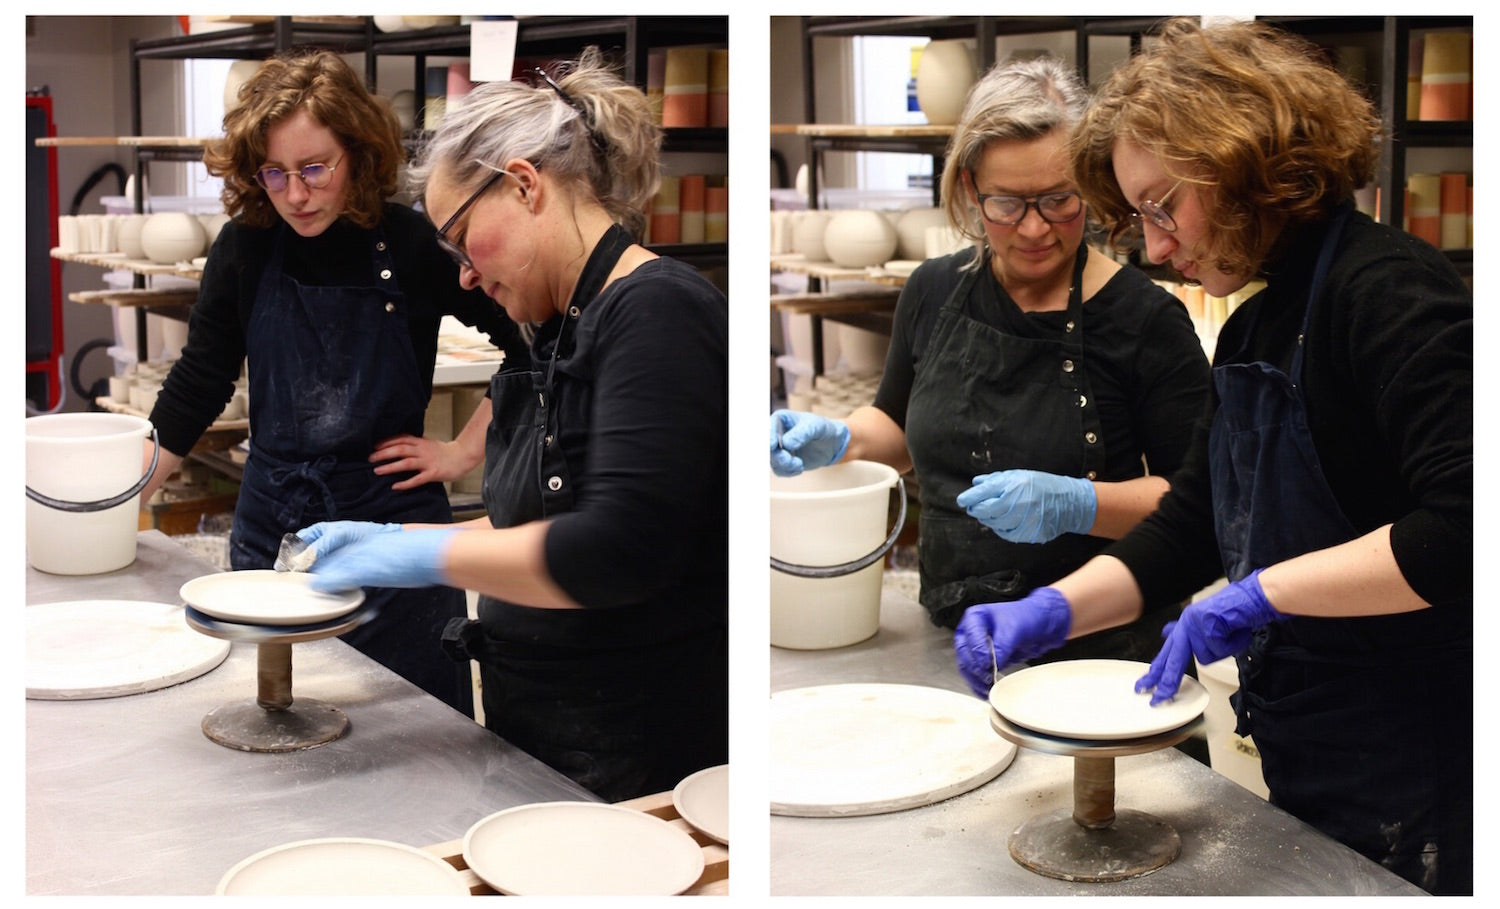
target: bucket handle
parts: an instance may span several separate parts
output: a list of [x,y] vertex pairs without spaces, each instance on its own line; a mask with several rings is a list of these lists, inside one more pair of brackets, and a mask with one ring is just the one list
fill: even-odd
[[128,501],[141,492],[148,483],[155,471],[159,461],[160,447],[156,428],[152,426],[149,433],[149,437],[153,444],[153,452],[150,466],[141,479],[125,492],[105,499],[83,503],[71,502],[52,498],[37,492],[30,487],[26,486],[26,494],[28,498],[50,508],[69,513],[89,513],[106,510],[115,507]]
[[805,578],[824,579],[839,577],[861,570],[881,559],[894,545],[903,528],[907,509],[907,498],[904,482],[898,477],[895,484],[899,499],[899,511],[894,527],[884,542],[874,551],[854,560],[840,564],[825,566],[806,566],[782,561],[774,557],[770,557],[770,567],[783,573]]

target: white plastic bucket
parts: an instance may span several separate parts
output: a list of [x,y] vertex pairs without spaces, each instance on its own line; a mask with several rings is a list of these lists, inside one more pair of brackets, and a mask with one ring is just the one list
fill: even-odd
[[1268,798],[1268,789],[1263,780],[1260,757],[1251,737],[1242,737],[1235,734],[1235,714],[1228,698],[1238,689],[1238,672],[1235,660],[1231,657],[1206,665],[1196,662],[1198,677],[1210,695],[1209,704],[1205,711],[1205,724],[1211,768],[1263,798]]
[[155,433],[149,421],[135,416],[110,413],[69,413],[26,418],[26,534],[28,563],[37,570],[60,575],[100,574],[126,567],[134,561],[139,523],[139,494],[151,472],[142,475],[143,441]]
[[[895,469],[882,464],[856,460],[806,472],[793,478],[771,476],[770,547],[770,644],[782,648],[808,650],[837,648],[866,640],[878,631],[884,556],[899,534],[905,511],[904,488]],[[886,532],[890,491],[894,486],[901,494],[901,515],[894,530]]]

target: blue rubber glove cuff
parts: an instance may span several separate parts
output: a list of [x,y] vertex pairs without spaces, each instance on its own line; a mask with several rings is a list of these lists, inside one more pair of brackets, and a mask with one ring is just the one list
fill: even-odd
[[1245,578],[1186,608],[1181,617],[1163,628],[1164,646],[1135,686],[1137,692],[1152,691],[1152,705],[1172,699],[1178,693],[1183,675],[1194,658],[1206,665],[1241,652],[1250,645],[1254,630],[1273,622],[1288,618],[1270,604],[1259,581],[1261,570],[1257,569]]
[[312,590],[323,592],[333,592],[365,587],[415,588],[448,584],[446,552],[458,530],[449,527],[374,534],[320,556],[312,566]]
[[976,605],[967,609],[955,629],[954,648],[959,671],[973,692],[980,697],[986,697],[995,680],[996,669],[1039,657],[1067,642],[1072,622],[1071,608],[1063,594],[1054,587],[1041,587],[1019,600]]
[[847,424],[814,414],[782,409],[772,413],[770,421],[770,467],[776,475],[786,477],[795,476],[807,470],[830,466],[844,456],[850,441],[850,432]]

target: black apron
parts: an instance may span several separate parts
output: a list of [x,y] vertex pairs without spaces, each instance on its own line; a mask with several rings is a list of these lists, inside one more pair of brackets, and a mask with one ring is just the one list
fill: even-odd
[[[722,676],[723,639],[685,647],[682,639],[660,642],[628,641],[604,628],[630,620],[627,610],[528,610],[481,595],[478,622],[451,622],[446,641],[453,656],[479,661],[485,724],[495,733],[610,802],[670,789],[690,772],[728,759],[721,749],[727,738],[722,698],[705,691],[704,679]],[[520,525],[574,510],[574,481],[559,440],[567,433],[584,434],[588,427],[563,425],[559,413],[581,413],[576,401],[563,408],[552,379],[558,360],[568,358],[581,310],[598,295],[619,257],[634,243],[628,232],[616,225],[603,236],[583,268],[566,311],[544,328],[533,348],[533,369],[503,371],[490,380],[493,414],[487,441],[483,498],[490,521],[496,528]],[[507,625],[520,610],[528,621],[547,621],[553,643],[537,642]]]
[[[366,458],[340,459],[330,451],[371,451],[375,441],[422,421],[426,406],[408,328],[407,306],[393,275],[393,261],[381,230],[373,231],[375,282],[369,286],[304,286],[284,273],[284,227],[278,229],[248,326],[251,451],[244,470],[231,536],[231,567],[236,570],[272,568],[283,535],[320,521],[338,520],[450,523],[453,515],[441,483],[404,491],[390,489],[401,476],[376,476]],[[452,706],[472,715],[473,687],[466,671],[443,657],[440,635],[450,618],[467,614],[464,592],[446,586],[416,589],[366,588],[366,601],[379,604],[377,617],[341,637],[353,647]]]
[[[1472,655],[1464,649],[1416,644],[1405,628],[1423,619],[1418,614],[1348,619],[1291,617],[1258,630],[1249,649],[1236,656],[1241,682],[1235,701],[1238,735],[1253,735],[1272,803],[1430,892],[1472,892],[1472,704]],[[1300,389],[1308,317],[1305,313],[1289,375],[1266,362],[1227,363],[1212,370],[1219,403],[1210,432],[1211,477],[1217,535],[1227,578],[1234,582],[1263,567],[1352,540],[1360,535],[1341,509],[1319,463]],[[1335,218],[1319,254],[1305,306],[1311,313],[1347,216],[1347,207]]]
[[[988,257],[963,278],[941,307],[929,341],[916,369],[909,401],[906,436],[922,491],[918,541],[921,602],[936,625],[953,628],[970,605],[1017,599],[1070,573],[1110,543],[1106,539],[1068,532],[1042,545],[1007,542],[956,505],[956,498],[978,475],[1018,467],[1066,476],[1102,479],[1107,454],[1098,409],[1083,364],[1082,280],[1089,247],[1081,244],[1074,265],[1062,341],[1023,337],[999,329],[1002,319],[984,313],[987,306],[1014,306],[991,276]],[[1134,623],[1076,639],[1043,657],[1041,661],[1101,657],[1149,662],[1161,647],[1160,629],[1176,613],[1171,607],[1152,610]],[[988,280],[997,293],[983,294],[981,280]]]

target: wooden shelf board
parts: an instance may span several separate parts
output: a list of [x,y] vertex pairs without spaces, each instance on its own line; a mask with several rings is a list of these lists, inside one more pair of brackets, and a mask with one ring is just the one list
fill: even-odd
[[195,288],[175,288],[162,290],[144,289],[101,290],[73,292],[67,297],[70,301],[85,304],[103,304],[119,306],[136,307],[191,306],[198,296]]
[[894,124],[886,125],[838,124],[798,124],[794,126],[794,134],[812,137],[845,138],[945,138],[951,137],[954,127],[951,125],[934,125],[930,124],[908,125]]

